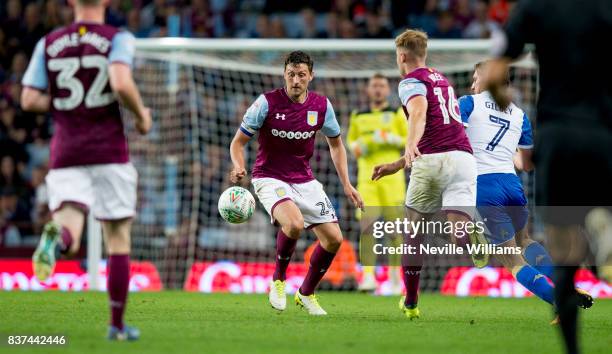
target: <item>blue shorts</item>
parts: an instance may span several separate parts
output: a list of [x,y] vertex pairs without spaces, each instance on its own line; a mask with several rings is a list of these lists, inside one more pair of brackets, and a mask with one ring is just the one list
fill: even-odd
[[477,199],[476,203],[479,214],[484,219],[487,230],[486,235],[491,243],[496,244],[500,244],[513,238],[516,232],[524,228],[527,223],[528,217],[527,200],[522,185],[521,181],[517,175],[510,173],[493,173],[487,174],[479,175],[477,179]]

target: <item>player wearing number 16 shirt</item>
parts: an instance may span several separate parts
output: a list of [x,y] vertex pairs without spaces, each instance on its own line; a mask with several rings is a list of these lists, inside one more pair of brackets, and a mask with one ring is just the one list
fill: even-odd
[[[403,78],[399,85],[399,94],[402,105],[408,119],[408,136],[405,148],[405,156],[396,162],[375,166],[372,179],[377,180],[387,175],[393,174],[405,167],[412,167],[406,198],[408,220],[415,221],[426,220],[433,214],[443,209],[453,226],[453,237],[463,240],[466,235],[473,237],[465,228],[465,223],[471,220],[476,200],[476,163],[460,115],[456,96],[453,88],[445,76],[436,70],[426,66],[427,44],[427,35],[423,32],[415,30],[407,30],[396,38],[396,61]],[[402,262],[406,295],[400,302],[399,307],[409,319],[418,318],[420,313],[417,307],[420,272],[423,264],[423,255],[417,252],[413,255],[404,255]],[[413,233],[406,238],[408,244],[418,250],[423,240],[423,234]],[[476,263],[485,261],[484,255],[471,255]]]
[[37,43],[30,63],[24,76],[21,103],[24,110],[40,112],[50,112],[54,123],[54,131],[50,148],[50,171],[46,179],[49,196],[49,206],[53,213],[52,221],[45,225],[39,244],[33,256],[33,271],[41,281],[46,280],[53,272],[56,257],[55,250],[70,255],[78,251],[86,213],[91,210],[96,218],[101,220],[108,253],[107,274],[111,316],[108,338],[112,340],[135,340],[140,336],[137,329],[124,325],[123,318],[128,292],[131,218],[135,215],[137,174],[129,160],[127,143],[117,98],[136,116],[136,129],[145,135],[151,127],[150,111],[144,105],[132,77],[131,68],[134,51],[134,39],[131,34],[104,24],[106,0],[71,0],[75,13],[75,22],[48,34]]

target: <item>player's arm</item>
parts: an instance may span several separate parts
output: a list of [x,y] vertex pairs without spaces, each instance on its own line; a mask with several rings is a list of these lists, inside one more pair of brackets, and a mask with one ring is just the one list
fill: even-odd
[[127,107],[136,117],[136,127],[140,134],[146,134],[152,126],[152,122],[150,109],[145,107],[143,103],[142,98],[134,81],[131,68],[133,62],[134,50],[134,37],[128,32],[119,32],[113,37],[109,59],[109,70],[108,68],[110,88],[123,105]]
[[428,105],[426,97],[427,91],[425,84],[418,80],[413,78],[409,78],[401,81],[398,87],[398,92],[402,105],[406,108],[408,116],[408,133],[405,145],[405,149],[406,165],[410,166],[415,159],[420,156],[420,152],[417,146],[425,131],[426,120],[426,116]]
[[467,128],[469,124],[469,118],[471,115],[474,109],[474,101],[473,96],[469,95],[467,95],[459,98],[458,102],[459,106],[460,113],[463,125]]
[[257,132],[262,125],[268,113],[268,103],[264,95],[260,95],[256,101],[248,108],[243,118],[243,120],[230,145],[230,156],[232,161],[233,167],[230,173],[230,179],[232,183],[239,183],[246,175],[246,165],[244,155],[244,151],[245,147],[250,140]]
[[132,76],[131,68],[123,63],[112,63],[109,67],[109,76],[111,89],[119,99],[121,103],[129,109],[136,116],[136,129],[142,134],[146,134],[151,127],[152,123],[150,111],[149,109],[145,107],[140,94]]
[[428,104],[425,96],[418,95],[408,101],[406,107],[409,115],[408,126],[408,134],[405,147],[405,155],[408,160],[407,163],[412,164],[421,154],[417,146],[425,131],[427,108]]
[[30,62],[22,80],[23,89],[21,95],[21,106],[24,111],[27,111],[41,113],[47,112],[50,108],[50,97],[46,90],[48,86],[48,82],[44,52],[44,37],[37,44],[31,58]]
[[45,92],[38,89],[27,86],[23,88],[21,96],[21,106],[24,111],[39,113],[45,113],[49,111],[50,105],[50,96]]
[[503,109],[507,108],[511,101],[511,95],[506,83],[507,70],[511,61],[519,57],[523,52],[525,44],[533,41],[532,35],[538,31],[533,30],[532,24],[537,23],[529,6],[535,6],[528,1],[519,1],[514,7],[502,34],[493,37],[493,55],[498,58],[493,60],[486,66],[487,72],[485,75],[486,81],[485,86],[498,105]]
[[352,185],[349,178],[347,157],[346,150],[341,137],[340,127],[337,120],[332,105],[328,99],[325,120],[322,131],[325,136],[330,149],[330,154],[346,196],[356,207],[363,209],[363,201],[359,193]]
[[230,147],[230,154],[233,165],[232,171],[230,173],[230,179],[232,183],[238,183],[242,178],[246,176],[246,170],[244,152],[245,147],[249,141],[250,141],[251,137],[245,134],[240,130],[238,130],[235,135],[231,142]]
[[367,154],[367,148],[361,144],[359,137],[359,130],[357,120],[357,112],[353,111],[350,116],[349,121],[349,127],[347,135],[347,142],[350,150],[354,157],[358,159],[362,156]]
[[533,136],[531,124],[526,112],[523,117],[522,131],[521,136],[519,140],[518,147],[518,151],[514,157],[514,164],[517,169],[522,171],[529,172],[533,170],[534,166],[532,158],[533,140]]
[[520,171],[529,172],[534,169],[533,159],[532,161],[533,149],[523,149],[519,148],[515,154],[513,160],[515,168]]

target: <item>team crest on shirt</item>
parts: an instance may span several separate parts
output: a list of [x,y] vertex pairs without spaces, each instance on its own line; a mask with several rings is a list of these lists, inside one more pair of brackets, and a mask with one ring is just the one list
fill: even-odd
[[308,111],[307,114],[307,122],[309,126],[316,126],[318,121],[318,112],[316,111]]
[[281,198],[285,196],[286,195],[286,191],[284,187],[280,187],[275,189],[275,194],[276,192],[277,197]]

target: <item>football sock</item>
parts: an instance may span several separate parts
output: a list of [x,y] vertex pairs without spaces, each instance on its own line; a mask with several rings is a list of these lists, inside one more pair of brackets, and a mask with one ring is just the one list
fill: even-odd
[[72,244],[73,240],[72,236],[70,232],[66,227],[62,226],[61,229],[60,234],[61,238],[60,247],[60,252],[65,254],[69,251]]
[[553,263],[546,249],[539,243],[534,241],[525,248],[523,252],[524,257],[527,262],[541,273],[545,275],[552,280],[554,267]]
[[554,298],[554,289],[545,276],[530,265],[524,265],[516,272],[515,277],[518,282],[537,296],[548,303],[553,304]]
[[130,262],[129,255],[110,255],[108,261],[107,268],[108,275],[107,284],[111,314],[111,324],[121,330],[122,330],[124,325],[123,321],[123,317],[125,309],[129,286],[129,276],[130,270],[129,266]]
[[276,246],[276,257],[275,270],[273,276],[273,280],[279,280],[284,281],[286,278],[286,270],[288,267],[291,258],[295,250],[297,242],[297,239],[292,239],[285,235],[281,228],[277,233]]
[[566,346],[567,353],[570,354],[578,353],[577,340],[577,310],[578,300],[575,289],[574,278],[577,267],[573,266],[569,267],[560,266],[555,268],[554,273],[554,280],[556,285],[555,290],[555,301],[560,322],[560,326]]
[[417,235],[413,238],[409,237],[411,236],[406,234],[405,239],[407,245],[415,247],[416,251],[415,254],[402,254],[402,266],[403,278],[406,291],[405,306],[409,308],[414,308],[417,304],[421,269],[423,264],[423,256],[420,252],[420,246],[423,236],[421,235]]
[[314,250],[310,259],[310,267],[302,285],[299,290],[301,294],[307,296],[313,294],[316,287],[329,268],[336,254],[326,251],[319,242]]

